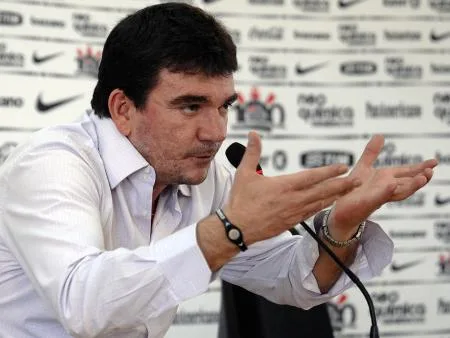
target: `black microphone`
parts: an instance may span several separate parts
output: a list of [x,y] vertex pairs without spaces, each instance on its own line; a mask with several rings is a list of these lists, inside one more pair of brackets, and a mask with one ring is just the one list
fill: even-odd
[[[318,243],[336,263],[356,285],[362,293],[368,305],[371,321],[370,338],[379,338],[379,335],[374,304],[368,292],[361,281],[335,254],[305,222],[301,221],[300,223],[305,229]],[[238,142],[234,142],[225,151],[226,156],[230,163],[236,168],[238,167],[244,155],[246,147]],[[257,173],[263,175],[262,167],[258,164],[256,169]],[[297,229],[293,228],[288,231],[294,234],[298,234]]]
[[[245,146],[237,142],[233,142],[226,150],[225,153],[228,160],[236,169],[238,167],[244,155],[246,148]],[[261,167],[259,163],[258,163],[256,168],[256,172],[261,175],[263,174],[262,168]]]

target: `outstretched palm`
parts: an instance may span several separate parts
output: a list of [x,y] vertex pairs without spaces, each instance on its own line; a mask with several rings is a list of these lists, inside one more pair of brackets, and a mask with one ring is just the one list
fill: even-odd
[[358,178],[363,184],[337,200],[333,209],[333,223],[339,228],[351,230],[361,222],[366,219],[377,209],[387,202],[402,200],[410,196],[425,185],[431,179],[433,172],[432,168],[437,165],[437,161],[433,159],[422,162],[418,164],[395,167],[378,168],[374,168],[374,164],[384,145],[384,139],[380,134],[372,137],[366,146],[363,153],[350,174],[351,177]]

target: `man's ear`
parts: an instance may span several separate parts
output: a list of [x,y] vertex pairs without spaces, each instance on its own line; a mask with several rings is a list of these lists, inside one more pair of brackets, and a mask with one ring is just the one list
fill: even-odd
[[120,133],[127,137],[130,135],[132,128],[132,123],[131,119],[134,113],[136,113],[136,108],[132,100],[129,99],[121,89],[115,88],[110,94],[108,100],[108,106],[111,117]]

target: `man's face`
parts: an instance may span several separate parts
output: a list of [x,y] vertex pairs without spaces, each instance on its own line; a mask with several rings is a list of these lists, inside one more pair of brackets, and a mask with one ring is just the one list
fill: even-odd
[[136,112],[131,120],[131,131],[129,139],[146,160],[154,167],[158,184],[166,185],[173,184],[199,184],[205,179],[211,162],[226,136],[227,128],[227,109],[235,101],[236,97],[232,75],[226,76],[209,77],[199,74],[173,73],[163,69],[160,73],[158,85],[152,90],[147,98],[145,108]]

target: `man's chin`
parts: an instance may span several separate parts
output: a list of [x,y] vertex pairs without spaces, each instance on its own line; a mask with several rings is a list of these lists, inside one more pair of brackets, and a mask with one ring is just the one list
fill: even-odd
[[208,169],[207,169],[203,171],[203,172],[196,175],[188,176],[183,177],[180,183],[181,184],[193,185],[197,185],[202,183],[204,182],[206,178],[208,173]]

